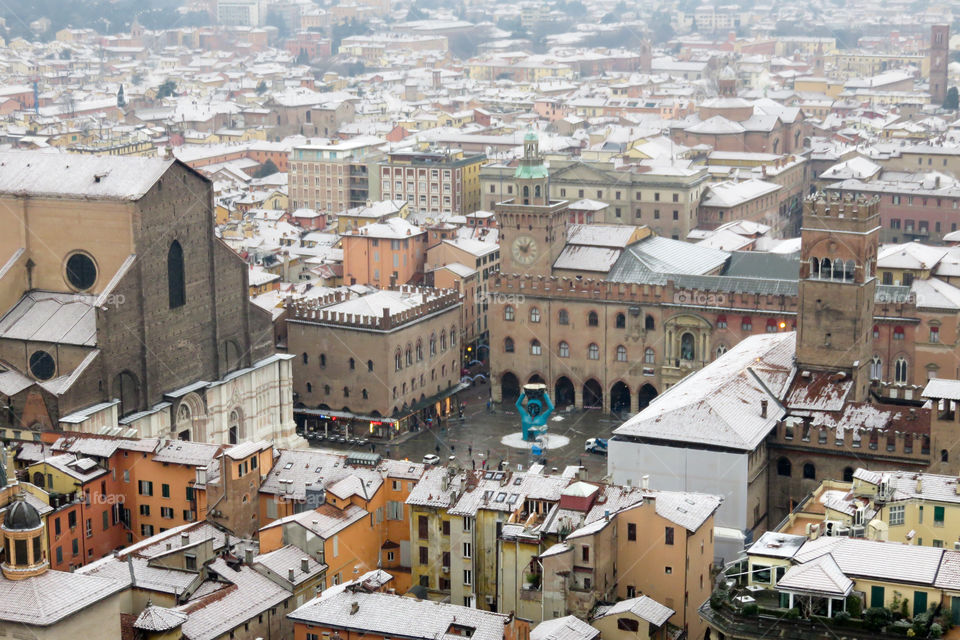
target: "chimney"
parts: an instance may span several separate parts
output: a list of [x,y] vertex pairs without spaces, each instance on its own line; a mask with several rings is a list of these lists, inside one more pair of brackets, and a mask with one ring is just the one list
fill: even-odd
[[642,490],[646,491],[649,490],[649,482],[650,478],[649,474],[644,474],[641,479],[641,486]]
[[916,493],[921,494],[923,490],[922,475],[918,474],[917,478],[916,487]]
[[252,565],[254,556],[253,549],[254,548],[248,547],[244,549],[244,560],[247,565]]
[[181,534],[181,546],[189,544],[190,539],[189,535],[190,534],[185,532]]
[[355,601],[351,603],[350,615],[355,615],[359,610],[359,602]]
[[295,576],[295,569],[293,568],[289,568],[288,571],[288,579],[290,582],[294,582]]
[[301,571],[305,573],[309,572],[309,559],[307,558],[302,558],[301,561]]
[[767,418],[768,408],[768,400],[763,398],[760,402],[761,410],[761,418]]

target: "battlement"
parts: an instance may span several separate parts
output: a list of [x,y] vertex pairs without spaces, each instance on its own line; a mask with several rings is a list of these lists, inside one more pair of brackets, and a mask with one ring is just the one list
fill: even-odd
[[828,193],[820,192],[812,194],[805,199],[803,209],[804,225],[808,219],[853,220],[868,220],[879,215],[879,196],[866,197],[862,194],[856,197],[851,193],[841,193],[832,191]]
[[796,417],[788,417],[778,423],[768,437],[768,444],[788,448],[799,448],[813,452],[818,451],[829,454],[848,454],[857,456],[888,457],[897,462],[927,466],[930,462],[930,412],[921,408],[903,407],[904,416],[897,421],[901,429],[892,428],[854,427],[838,430],[836,426],[815,425]]
[[[423,288],[407,285],[401,285],[385,290],[395,292],[401,299],[408,299],[414,296],[422,296],[422,301],[414,306],[392,314],[389,307],[383,307],[382,315],[376,316],[349,311],[352,307],[349,303],[370,294],[357,294],[346,291],[339,291],[316,298],[300,299],[289,297],[283,302],[288,320],[313,324],[335,325],[343,328],[378,331],[389,331],[417,321],[430,315],[457,307],[460,303],[460,294],[457,290]],[[346,308],[336,308],[341,305]]]

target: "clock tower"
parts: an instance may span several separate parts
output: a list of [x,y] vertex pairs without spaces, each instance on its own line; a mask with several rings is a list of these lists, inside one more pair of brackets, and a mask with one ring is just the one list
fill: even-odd
[[524,153],[514,174],[514,198],[495,204],[495,211],[500,231],[501,260],[500,267],[503,273],[539,275],[550,276],[553,264],[566,243],[567,201],[552,201],[549,196],[549,171],[539,152],[537,135],[530,131],[524,138]]

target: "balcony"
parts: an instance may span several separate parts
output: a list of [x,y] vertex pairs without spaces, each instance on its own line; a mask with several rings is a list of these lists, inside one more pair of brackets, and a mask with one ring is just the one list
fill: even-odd
[[781,640],[823,640],[841,638],[848,640],[890,640],[907,637],[921,638],[939,638],[950,611],[935,610],[907,619],[886,609],[872,608],[860,613],[856,607],[845,604],[856,617],[847,611],[827,610],[826,599],[795,595],[797,608],[789,609],[780,605],[786,595],[773,589],[747,590],[733,586],[730,590],[718,589],[699,609],[700,616],[711,628],[727,637],[755,640],[766,638],[777,638]]

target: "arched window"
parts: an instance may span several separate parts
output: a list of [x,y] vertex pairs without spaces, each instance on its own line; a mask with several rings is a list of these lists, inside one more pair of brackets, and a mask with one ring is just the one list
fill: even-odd
[[[423,360],[424,358],[422,343],[422,339],[418,339],[416,345],[416,358],[418,362]],[[353,368],[351,365],[351,369]]]
[[331,393],[331,388],[329,384],[325,384],[327,385],[324,385],[324,394],[326,395],[330,395]]
[[878,380],[882,379],[882,360],[879,355],[874,355],[871,361],[870,372],[870,378],[874,380]]
[[834,261],[832,274],[833,273],[832,280],[842,281],[844,277],[844,261],[842,260],[838,259]]
[[845,482],[853,482],[854,469],[848,466],[843,469],[842,476],[842,480]]
[[504,321],[513,321],[515,316],[515,308],[511,305],[507,305],[504,309]]
[[692,333],[686,332],[681,336],[680,351],[680,355],[681,359],[691,361],[695,359],[695,339]]
[[401,370],[402,366],[402,357],[400,349],[398,348],[395,353],[395,370],[397,371]]
[[541,197],[541,185],[535,185],[535,189],[534,191],[536,199]]
[[523,195],[524,199],[529,197],[529,186],[524,184],[523,189]]
[[[355,370],[355,366],[356,362],[354,358],[350,357],[348,361],[348,365],[350,370]],[[420,350],[420,345],[418,340],[418,357],[419,359],[421,348]]]
[[540,341],[536,339],[533,339],[530,344],[530,351],[531,355],[535,355],[537,356],[541,355],[542,349]]
[[309,382],[307,382],[306,385],[306,389],[307,393],[312,393],[312,384]]
[[599,346],[595,343],[591,343],[588,347],[588,359],[593,360],[599,360]]
[[407,366],[411,366],[413,363],[413,351],[411,345],[408,344],[405,350],[405,362]]
[[504,353],[514,353],[515,350],[514,345],[514,340],[508,336],[504,340]]
[[348,398],[350,393],[349,387],[346,387],[346,385],[343,389],[343,396],[346,398]]
[[450,341],[451,347],[457,346],[457,329],[455,325],[450,328]]
[[725,344],[721,344],[716,347],[716,358],[720,358],[722,356],[727,352],[727,348]]
[[644,328],[648,331],[651,331],[655,329],[655,321],[652,315],[647,314],[645,318]]
[[561,309],[558,313],[558,324],[563,325],[569,325],[569,315],[567,309]]
[[741,321],[741,331],[752,331],[752,318],[748,316],[744,316]]
[[180,307],[184,305],[186,300],[185,289],[185,274],[183,250],[179,242],[175,240],[171,244],[168,251],[167,262],[168,294],[169,306],[171,309]]
[[303,364],[307,365],[309,361],[309,357],[306,352],[302,352],[302,360]]
[[362,389],[362,399],[368,399],[368,392],[366,388]]
[[447,340],[446,331],[442,330],[440,334],[440,351],[442,352],[446,351],[447,347]]
[[829,258],[823,258],[820,264],[820,279],[830,279],[832,275],[831,269],[832,265]]
[[[230,444],[237,444],[246,438],[242,416],[238,409],[235,409],[230,412],[228,421],[229,423],[228,436]],[[311,386],[308,382],[308,393],[311,389]]]
[[435,356],[437,352],[437,339],[435,334],[431,334],[429,341],[429,352],[431,357]]
[[844,269],[843,280],[847,282],[853,282],[854,278],[855,270],[855,260],[849,260],[844,263]]
[[598,318],[598,314],[594,311],[590,311],[588,314],[588,326],[595,327],[599,325]]
[[368,360],[367,362],[368,372],[372,372],[374,369],[374,365],[372,360]]
[[320,364],[321,368],[325,368],[326,364],[326,358],[325,354],[320,354],[319,359],[320,357]]
[[560,341],[558,348],[558,356],[562,358],[569,358],[569,344],[564,341]]
[[791,477],[792,473],[792,467],[791,463],[789,459],[785,457],[780,457],[777,462],[777,472],[779,476]]
[[940,343],[939,334],[939,326],[929,326],[929,342],[934,343]]
[[815,279],[819,278],[820,272],[820,264],[818,258],[814,257],[810,257],[810,278]]
[[942,449],[940,453],[940,460],[945,463],[949,461],[949,453],[946,449]]
[[627,362],[627,351],[626,347],[622,345],[618,345],[616,349],[616,360],[619,362]]
[[615,328],[622,329],[626,327],[626,318],[624,313],[617,313],[615,320]]
[[540,323],[540,310],[536,307],[532,307],[530,310],[530,322],[535,323]]
[[644,352],[644,364],[655,364],[655,352],[653,348],[647,347]]
[[906,384],[908,380],[908,364],[906,359],[902,356],[897,358],[895,365],[895,383],[900,384]]
[[33,480],[33,484],[41,489],[44,488],[44,474],[38,471],[34,473]]
[[816,479],[816,473],[814,464],[808,462],[803,465],[803,479]]

